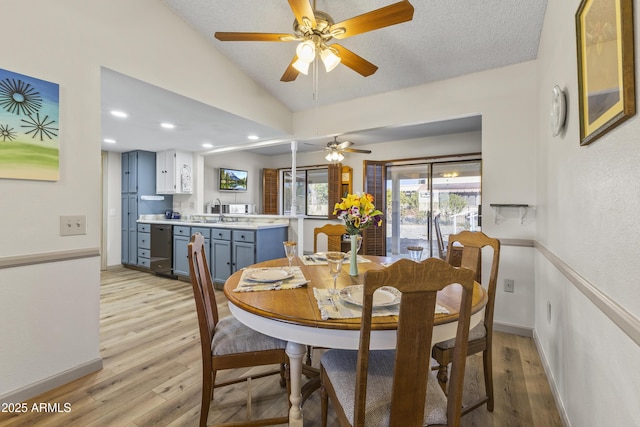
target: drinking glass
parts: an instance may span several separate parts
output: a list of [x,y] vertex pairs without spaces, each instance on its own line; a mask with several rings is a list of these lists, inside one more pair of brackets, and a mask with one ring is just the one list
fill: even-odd
[[423,247],[419,246],[408,246],[407,249],[411,260],[418,262],[421,260],[422,256]]
[[293,241],[286,241],[284,242],[283,242],[285,254],[288,260],[289,268],[289,272],[293,271],[292,270],[292,262],[293,258],[296,254],[297,242]]
[[327,262],[329,269],[329,271],[333,278],[333,289],[329,289],[329,293],[333,295],[337,294],[336,284],[337,278],[341,271],[345,256],[344,252],[327,252],[326,255]]

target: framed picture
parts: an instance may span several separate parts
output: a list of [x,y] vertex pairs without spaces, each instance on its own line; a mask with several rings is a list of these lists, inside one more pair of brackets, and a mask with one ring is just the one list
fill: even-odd
[[582,0],[576,14],[579,107],[580,123],[580,145],[588,145],[635,114],[635,92],[634,37],[632,0]]
[[0,178],[34,180],[55,181],[59,179],[59,85],[7,70],[0,69]]

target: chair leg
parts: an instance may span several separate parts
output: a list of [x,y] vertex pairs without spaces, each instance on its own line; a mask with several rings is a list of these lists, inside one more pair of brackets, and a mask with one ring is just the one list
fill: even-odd
[[441,388],[446,395],[447,392],[447,386],[448,376],[447,365],[439,365],[438,369],[437,378]]
[[312,359],[313,347],[308,345],[306,348],[307,352],[306,356],[306,365],[311,366],[312,366]]
[[494,409],[494,393],[493,389],[492,366],[492,351],[491,346],[489,343],[486,350],[483,353],[483,361],[485,384],[485,388],[487,395],[487,410],[491,413]]
[[328,395],[324,385],[320,385],[321,401],[321,425],[322,427],[326,427],[327,425],[328,407]]
[[210,407],[210,403],[213,398],[213,385],[215,381],[215,373],[207,372],[203,372],[202,396],[201,407],[200,420],[199,427],[206,427]]
[[280,367],[280,378],[279,383],[281,387],[285,387],[287,385],[287,381],[286,374],[287,370],[285,364],[281,364]]

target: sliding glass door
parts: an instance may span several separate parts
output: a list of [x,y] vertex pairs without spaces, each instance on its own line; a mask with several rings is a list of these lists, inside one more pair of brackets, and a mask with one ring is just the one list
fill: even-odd
[[481,202],[481,160],[451,162],[428,162],[415,164],[390,164],[386,165],[387,229],[387,256],[407,257],[407,246],[422,246],[424,250],[424,257],[439,255],[433,219],[437,217],[443,237],[443,243],[446,248],[449,234],[457,233],[463,230],[480,230],[478,213]]

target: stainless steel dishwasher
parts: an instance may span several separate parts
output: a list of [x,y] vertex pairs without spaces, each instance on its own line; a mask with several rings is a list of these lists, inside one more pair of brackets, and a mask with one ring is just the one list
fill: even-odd
[[170,276],[172,275],[172,254],[173,250],[172,233],[172,225],[158,224],[151,224],[151,233],[150,266],[151,271],[158,274]]

